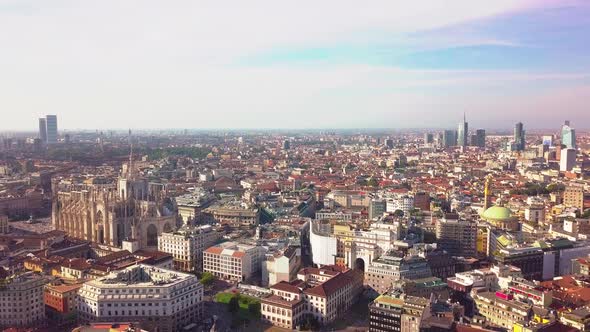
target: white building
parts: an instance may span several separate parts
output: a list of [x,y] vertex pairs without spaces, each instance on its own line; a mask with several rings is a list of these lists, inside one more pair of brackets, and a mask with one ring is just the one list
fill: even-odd
[[79,317],[82,322],[103,322],[124,321],[138,322],[149,330],[154,331],[177,331],[202,318],[202,312],[203,288],[196,276],[175,271],[139,264],[110,274],[104,277],[86,282],[79,291],[79,303],[78,307]]
[[317,265],[330,265],[335,264],[335,258],[337,255],[337,238],[330,233],[320,232],[318,222],[309,222],[310,232],[309,236],[313,263]]
[[564,172],[567,171],[571,171],[575,165],[576,161],[576,150],[574,149],[562,149],[561,151],[560,164],[560,171]]
[[185,226],[174,232],[164,233],[158,238],[158,250],[173,255],[174,261],[175,269],[188,272],[198,271],[202,271],[203,261],[203,251],[207,248],[211,247],[222,236],[210,226],[205,224],[205,226],[195,227]]
[[260,246],[249,245],[232,242],[226,242],[210,247],[204,251],[203,260],[203,270],[223,279],[237,281],[244,281],[249,280],[254,277],[260,272],[265,258],[266,249]]
[[532,222],[544,222],[545,220],[545,209],[543,205],[530,205],[532,206],[528,206],[525,210],[525,220]]
[[400,210],[404,212],[404,215],[408,215],[414,207],[414,197],[409,195],[396,195],[395,197],[387,199],[386,212],[391,213],[395,212],[396,210]]
[[272,253],[268,253],[266,256],[266,260],[262,266],[262,285],[264,286],[273,285],[282,281],[290,282],[290,281],[294,280],[301,264],[300,253],[300,249],[290,246],[283,250]]
[[8,276],[1,275],[6,273],[2,267],[0,267],[0,296],[0,328],[5,327],[32,327],[39,324],[45,320],[45,314],[44,295],[43,290],[45,285],[49,282],[49,278],[32,272],[28,272],[20,275]]

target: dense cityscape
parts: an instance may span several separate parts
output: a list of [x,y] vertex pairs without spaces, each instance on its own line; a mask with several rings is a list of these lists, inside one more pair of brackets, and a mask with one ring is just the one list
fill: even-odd
[[0,327],[5,331],[262,331],[316,330],[369,331],[588,331],[590,321],[590,134],[576,131],[571,122],[556,123],[554,131],[527,131],[526,124],[515,123],[512,133],[470,128],[465,116],[453,130],[271,130],[195,131],[191,130],[145,131],[60,131],[56,114],[38,119],[39,132],[3,134],[0,149]]

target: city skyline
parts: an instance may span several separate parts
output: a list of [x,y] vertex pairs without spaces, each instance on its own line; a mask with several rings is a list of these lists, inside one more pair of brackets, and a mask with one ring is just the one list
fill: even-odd
[[319,4],[311,2],[291,5],[260,1],[248,5],[232,4],[231,8],[214,2],[182,3],[165,7],[156,2],[119,3],[106,1],[93,5],[64,2],[0,2],[0,35],[5,51],[0,56],[0,65],[5,77],[1,86],[4,118],[0,125],[0,130],[34,130],[37,125],[32,119],[47,114],[59,114],[60,129],[155,128],[241,128],[453,128],[465,111],[471,128],[510,128],[519,120],[531,129],[556,127],[565,119],[584,129],[588,111],[583,102],[590,96],[590,62],[582,55],[588,52],[584,36],[590,25],[590,5],[582,1],[497,1],[483,5],[467,1],[431,2],[426,5],[387,1],[373,2],[359,10],[354,4],[329,1]]

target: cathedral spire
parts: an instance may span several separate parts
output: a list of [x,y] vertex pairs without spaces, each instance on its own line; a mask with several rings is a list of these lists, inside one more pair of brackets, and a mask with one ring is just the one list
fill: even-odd
[[131,129],[129,129],[129,134],[128,139],[130,147],[129,161],[128,166],[126,177],[131,180],[134,176],[133,151],[133,143],[131,133]]

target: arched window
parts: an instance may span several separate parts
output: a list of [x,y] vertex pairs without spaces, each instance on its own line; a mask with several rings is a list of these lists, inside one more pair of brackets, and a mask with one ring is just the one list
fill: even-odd
[[158,233],[157,228],[155,225],[151,224],[147,227],[147,246],[157,246],[158,241],[157,236],[158,238]]

